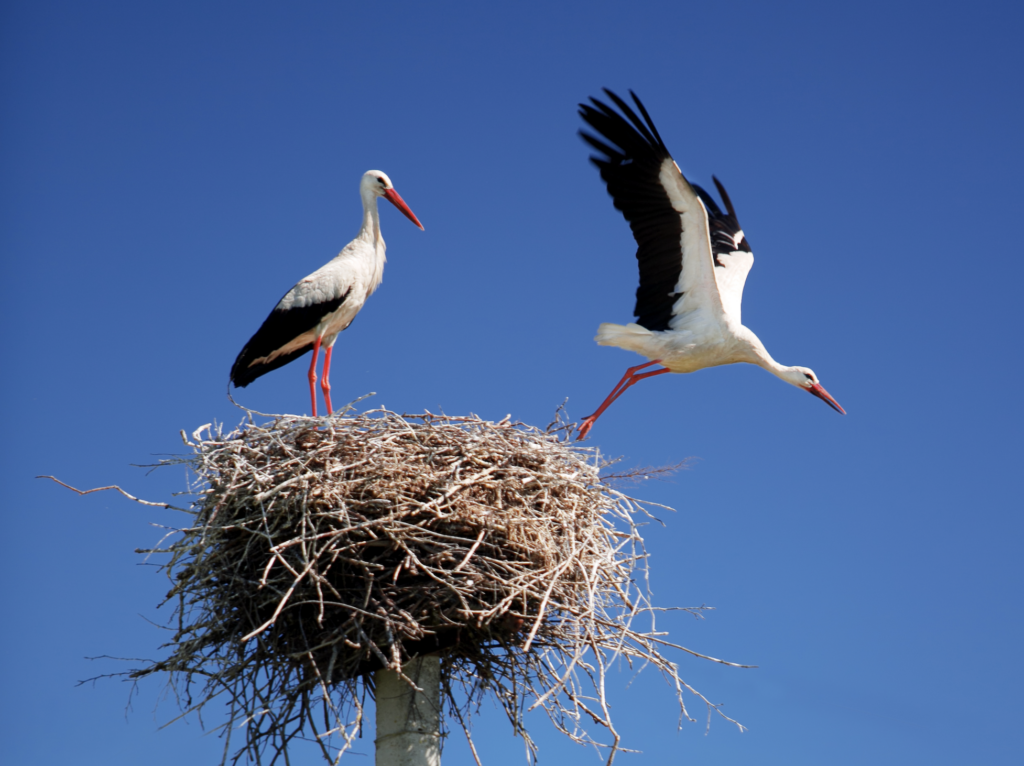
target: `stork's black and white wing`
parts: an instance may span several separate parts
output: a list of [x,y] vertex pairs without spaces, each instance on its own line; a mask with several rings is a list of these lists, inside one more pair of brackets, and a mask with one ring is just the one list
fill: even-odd
[[[731,295],[736,294],[735,307],[738,315],[739,300],[749,263],[743,267],[732,253],[742,249],[735,239],[724,240],[739,231],[730,201],[725,203],[730,214],[724,215],[705,192],[689,184],[673,160],[643,104],[631,90],[630,94],[642,118],[614,92],[604,90],[619,111],[593,98],[592,105],[580,104],[580,116],[601,138],[580,131],[584,140],[601,154],[590,157],[600,172],[615,205],[629,222],[638,246],[637,255],[640,279],[634,313],[639,324],[651,331],[673,329],[673,319],[702,309],[719,316],[733,309]],[[721,294],[722,285],[727,286],[730,299]]]
[[753,264],[752,252],[736,216],[732,203],[724,187],[716,177],[711,177],[727,210],[724,214],[707,191],[696,185],[692,185],[704,204],[708,214],[711,246],[715,267],[714,271],[722,303],[727,315],[737,323],[741,323],[741,306],[743,290],[747,276]]
[[350,285],[320,277],[326,267],[296,284],[281,300],[238,355],[231,369],[230,380],[236,387],[244,387],[259,377],[292,361],[309,351],[315,342],[320,325],[343,306],[351,293]]

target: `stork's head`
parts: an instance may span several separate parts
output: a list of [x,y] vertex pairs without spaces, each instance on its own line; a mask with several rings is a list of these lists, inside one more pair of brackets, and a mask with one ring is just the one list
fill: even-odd
[[845,415],[845,411],[821,385],[813,371],[808,368],[798,366],[789,368],[783,377],[788,382],[809,392],[821,399],[838,412]]
[[377,197],[383,197],[389,201],[423,231],[423,226],[415,215],[394,188],[390,179],[384,172],[376,170],[368,170],[362,177],[360,189],[365,200],[368,194]]

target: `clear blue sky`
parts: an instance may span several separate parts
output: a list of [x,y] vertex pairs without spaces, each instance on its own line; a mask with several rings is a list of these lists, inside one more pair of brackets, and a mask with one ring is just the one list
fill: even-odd
[[[633,242],[577,138],[576,104],[605,86],[640,93],[681,168],[697,183],[724,180],[755,253],[742,316],[780,362],[810,366],[849,413],[846,417],[751,366],[653,378],[630,391],[596,424],[591,443],[635,466],[694,459],[688,471],[635,492],[678,509],[649,531],[655,598],[663,605],[714,605],[707,621],[668,617],[662,623],[681,644],[760,669],[739,671],[680,657],[684,677],[750,728],[742,735],[725,723],[676,725],[672,693],[655,674],[614,676],[611,692],[625,744],[643,751],[620,764],[1010,764],[1021,760],[1022,671],[1021,333],[1024,11],[1015,3],[590,2],[570,3],[270,3],[6,2],[0,12],[0,172],[6,441],[0,727],[6,764],[212,764],[222,745],[193,721],[159,729],[176,711],[158,683],[143,684],[126,717],[129,686],[111,681],[75,688],[75,681],[120,667],[88,656],[156,657],[167,634],[151,624],[168,584],[134,554],[180,518],[108,495],[81,498],[33,476],[52,473],[81,488],[115,483],[152,500],[186,488],[183,471],[132,468],[184,450],[177,431],[241,417],[224,395],[230,363],[285,289],[332,257],[359,228],[358,177],[368,168],[384,169],[427,228],[422,233],[386,204],[381,212],[390,255],[383,285],[335,347],[334,401],[377,391],[376,405],[546,423],[565,396],[572,416],[588,415],[637,356],[591,342],[598,323],[630,321],[636,277]],[[303,363],[278,370],[239,393],[242,403],[265,412],[308,412]],[[487,765],[522,764],[524,751],[496,710],[486,705],[476,728]],[[542,763],[598,762],[536,721]],[[465,764],[468,751],[454,733],[444,761]]]

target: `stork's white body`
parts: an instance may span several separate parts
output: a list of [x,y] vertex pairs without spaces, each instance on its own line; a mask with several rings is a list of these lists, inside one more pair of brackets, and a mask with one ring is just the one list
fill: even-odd
[[231,379],[237,386],[244,387],[260,376],[295,359],[312,349],[314,353],[309,373],[312,403],[312,415],[316,416],[315,371],[318,352],[322,345],[326,350],[321,384],[329,413],[331,409],[329,371],[332,348],[339,334],[349,326],[368,298],[382,282],[386,248],[381,232],[377,199],[382,196],[389,200],[422,229],[422,225],[394,189],[386,174],[372,170],[365,173],[359,185],[364,217],[359,233],[335,258],[296,284],[278,303],[257,332],[241,351],[232,368]]
[[352,321],[361,309],[367,299],[381,285],[386,257],[386,246],[380,231],[379,216],[376,199],[367,200],[364,194],[364,222],[357,237],[344,247],[335,258],[296,284],[279,302],[275,310],[286,312],[311,306],[324,305],[341,296],[345,296],[344,301],[337,309],[329,313],[315,326],[257,361],[270,361],[283,354],[307,347],[320,337],[324,348],[331,348],[339,335]]
[[[640,279],[635,312],[640,322],[624,325],[601,323],[595,341],[633,351],[651,361],[630,369],[598,410],[581,425],[580,438],[584,437],[600,414],[629,387],[641,379],[666,372],[687,373],[709,367],[738,363],[756,364],[789,383],[815,394],[842,413],[842,408],[823,389],[811,369],[781,365],[772,358],[756,335],[741,323],[742,290],[754,259],[728,196],[716,178],[715,183],[728,211],[724,213],[706,191],[688,182],[668,152],[642,104],[632,95],[644,119],[613,93],[606,91],[623,114],[592,98],[594,106],[581,105],[581,117],[601,135],[600,139],[581,132],[584,139],[605,156],[593,156],[616,206],[629,221],[638,244]],[[663,368],[639,375],[635,372],[657,362]]]
[[742,325],[734,325],[727,322],[719,323],[699,314],[687,316],[684,329],[667,331],[651,331],[634,323],[623,325],[602,323],[595,338],[599,345],[614,346],[636,352],[652,361],[657,361],[672,373],[687,373],[710,367],[743,362],[762,365],[771,359],[755,334]]

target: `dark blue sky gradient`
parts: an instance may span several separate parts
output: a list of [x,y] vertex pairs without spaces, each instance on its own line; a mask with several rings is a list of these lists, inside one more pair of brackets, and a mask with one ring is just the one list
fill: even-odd
[[[677,508],[648,533],[654,593],[659,604],[716,606],[704,622],[669,613],[660,622],[683,645],[760,669],[739,671],[680,656],[682,676],[750,728],[742,735],[723,721],[677,726],[672,691],[654,674],[616,673],[609,688],[625,745],[643,751],[616,764],[1007,764],[1020,762],[1024,631],[1021,566],[1021,227],[1024,124],[1022,6],[999,2],[723,3],[170,3],[8,1],[0,11],[0,238],[7,436],[2,478],[6,494],[0,728],[7,764],[214,764],[223,744],[192,720],[159,729],[177,710],[159,682],[142,684],[125,717],[129,686],[112,680],[76,688],[75,681],[122,667],[90,656],[157,657],[168,612],[155,608],[169,586],[134,553],[182,519],[105,493],[81,498],[33,476],[51,473],[80,488],[114,484],[155,501],[187,488],[183,471],[132,468],[184,450],[177,431],[242,417],[224,396],[230,362],[286,289],[332,257],[359,229],[358,177],[370,167],[384,170],[427,228],[422,233],[385,203],[381,213],[390,255],[383,286],[337,343],[332,379],[336,404],[375,390],[373,405],[547,423],[564,397],[574,418],[590,413],[638,356],[592,343],[599,322],[629,322],[636,283],[635,246],[577,138],[576,104],[606,87],[640,94],[679,165],[695,183],[725,182],[755,254],[742,316],[781,363],[810,366],[849,414],[846,418],[754,367],[737,366],[647,380],[621,398],[596,425],[590,443],[632,467],[694,459],[686,472],[636,487],[636,495]],[[304,362],[274,372],[236,395],[240,402],[262,412],[308,412]],[[488,766],[523,763],[522,744],[488,703],[475,729]],[[542,763],[599,762],[535,720]],[[445,763],[469,761],[461,735],[451,734]],[[317,763],[313,749],[294,753],[294,764]],[[372,728],[361,750],[371,762]]]

